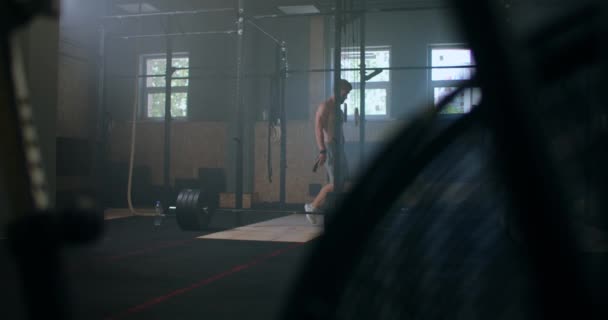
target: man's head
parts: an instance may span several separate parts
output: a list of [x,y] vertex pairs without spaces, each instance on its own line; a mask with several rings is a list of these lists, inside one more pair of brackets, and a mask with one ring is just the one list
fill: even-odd
[[347,99],[348,95],[352,89],[353,88],[351,83],[344,79],[340,79],[338,83],[338,85],[340,89],[340,96],[338,100],[340,104],[344,102]]

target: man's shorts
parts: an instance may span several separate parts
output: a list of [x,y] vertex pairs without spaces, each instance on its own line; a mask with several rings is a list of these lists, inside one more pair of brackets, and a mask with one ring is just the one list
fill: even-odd
[[330,185],[334,183],[335,170],[336,166],[340,165],[340,173],[342,177],[342,181],[349,181],[349,171],[345,153],[343,147],[340,158],[340,161],[336,161],[337,159],[337,146],[335,142],[326,142],[327,158],[325,165]]

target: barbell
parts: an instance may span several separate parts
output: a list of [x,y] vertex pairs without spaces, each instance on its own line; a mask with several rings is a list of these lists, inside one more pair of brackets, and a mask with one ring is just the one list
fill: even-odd
[[176,201],[176,205],[174,209],[177,223],[180,229],[186,231],[197,231],[204,230],[209,224],[212,216],[216,208],[216,202],[213,198],[215,195],[211,193],[202,191],[198,189],[184,189],[179,193]]
[[180,229],[186,231],[201,231],[206,229],[210,223],[212,218],[215,213],[258,213],[291,214],[304,214],[307,212],[295,210],[275,210],[253,209],[237,209],[219,208],[219,192],[209,192],[198,189],[183,189],[178,194],[175,207],[169,207],[169,212],[175,214],[177,223]]

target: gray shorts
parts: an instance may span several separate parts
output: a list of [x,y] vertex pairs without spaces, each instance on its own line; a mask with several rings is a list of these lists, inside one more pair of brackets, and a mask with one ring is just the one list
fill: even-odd
[[330,185],[334,183],[334,175],[336,166],[340,165],[340,173],[342,177],[342,181],[349,181],[349,171],[345,153],[342,147],[341,157],[340,161],[337,161],[337,148],[336,143],[332,142],[327,142],[326,145],[327,155],[327,159],[324,165],[326,169]]

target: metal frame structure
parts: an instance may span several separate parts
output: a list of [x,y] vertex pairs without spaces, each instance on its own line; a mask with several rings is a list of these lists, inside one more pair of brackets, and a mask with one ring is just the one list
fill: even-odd
[[[366,120],[366,63],[365,59],[366,43],[366,15],[361,13],[360,18],[360,73],[359,75],[361,80],[360,83],[360,108],[359,145],[359,149],[360,163],[364,163],[365,151]],[[362,10],[365,11],[366,7],[366,1],[361,1],[363,2],[363,6]]]
[[102,18],[106,20],[115,19],[139,18],[144,17],[163,16],[186,15],[194,15],[207,13],[230,12],[236,9],[227,7],[225,8],[209,9],[205,9],[182,11],[155,12],[149,13],[130,14],[124,15],[118,15],[106,16]]
[[[172,37],[210,35],[236,35],[237,48],[236,69],[236,95],[235,99],[236,121],[235,152],[236,157],[235,170],[235,204],[237,209],[242,209],[244,161],[243,143],[244,135],[244,111],[242,97],[242,81],[244,74],[242,66],[243,48],[243,39],[245,31],[245,24],[249,24],[277,44],[279,60],[279,116],[281,129],[280,152],[280,171],[279,204],[282,208],[286,204],[287,146],[287,118],[285,104],[285,90],[287,86],[289,74],[321,72],[334,72],[334,84],[340,80],[342,71],[359,71],[361,79],[359,139],[359,155],[362,162],[364,158],[366,136],[365,87],[367,67],[365,63],[365,42],[366,14],[423,10],[433,10],[449,7],[445,6],[393,8],[368,11],[366,6],[357,10],[347,9],[345,0],[336,0],[335,10],[313,14],[283,15],[266,15],[248,16],[245,11],[244,0],[236,0],[237,8],[204,9],[106,16],[101,21],[107,21],[151,17],[166,17],[227,12],[236,12],[236,30],[203,31],[159,34],[139,34],[114,37],[126,40],[134,39],[163,37],[167,38],[167,49]],[[335,49],[333,55],[334,67],[303,70],[289,70],[287,55],[287,44],[258,25],[255,21],[260,20],[304,16],[334,16],[334,37]],[[341,42],[343,29],[350,21],[346,21],[346,14],[360,19],[360,68],[341,68]],[[171,86],[167,84],[165,107],[165,122],[164,179],[163,184],[166,194],[169,194],[170,160],[170,125],[171,117],[166,110],[170,110],[170,100]],[[105,44],[107,36],[103,22],[100,29],[98,113],[99,119],[103,119],[104,105],[105,58]],[[374,68],[374,70],[419,70],[431,68],[426,66],[405,66],[397,67]],[[342,191],[343,179],[341,169],[336,169],[336,193]],[[99,125],[99,139],[104,147],[103,125]],[[335,125],[337,137],[342,135],[342,122]],[[339,87],[334,85],[334,97],[340,97]],[[338,152],[343,152],[343,141],[338,140]],[[166,74],[167,83],[172,79],[179,79]],[[188,80],[196,76],[187,76]],[[144,74],[136,77],[146,77]],[[166,204],[169,199],[163,199]]]
[[[103,17],[100,29],[99,61],[98,66],[99,77],[98,90],[98,119],[102,119],[105,112],[104,96],[106,74],[105,69],[105,44],[108,37],[105,27],[105,21],[162,16],[166,17],[236,11],[236,30],[187,32],[175,33],[117,36],[116,38],[127,40],[143,38],[155,38],[162,37],[166,38],[167,50],[166,54],[165,97],[164,139],[163,184],[164,193],[163,200],[164,206],[168,209],[170,192],[171,134],[171,80],[180,78],[171,77],[177,69],[171,67],[172,55],[172,37],[184,36],[212,35],[216,34],[236,35],[237,52],[236,57],[236,94],[234,103],[236,112],[236,123],[235,152],[236,156],[235,171],[235,205],[236,209],[242,209],[243,193],[244,151],[244,112],[242,97],[242,80],[244,76],[243,65],[243,40],[245,32],[245,23],[250,24],[276,43],[279,49],[280,62],[280,101],[282,134],[281,138],[280,203],[284,206],[286,195],[286,137],[285,90],[288,73],[287,47],[286,43],[273,36],[245,15],[244,0],[237,0],[237,8],[201,9],[197,10],[148,13],[107,16]],[[104,125],[99,122],[97,135],[100,147],[98,159],[102,159],[105,155],[106,138]],[[99,160],[98,169],[105,168],[105,162]],[[101,182],[101,174],[96,178]],[[136,77],[148,77],[142,75]]]
[[[243,138],[243,115],[241,91],[241,83],[243,75],[242,64],[244,25],[244,0],[237,0],[237,8],[200,9],[200,10],[147,13],[107,16],[103,17],[100,29],[99,72],[98,95],[98,119],[102,119],[105,112],[104,92],[105,88],[105,44],[107,37],[105,26],[105,21],[161,16],[166,17],[236,11],[236,18],[237,30],[209,31],[156,34],[120,36],[118,38],[126,40],[144,38],[162,37],[166,38],[166,47],[165,100],[163,170],[163,205],[168,209],[170,195],[171,131],[171,93],[172,89],[171,85],[172,75],[176,69],[171,67],[172,61],[172,38],[179,36],[191,36],[221,34],[230,35],[235,34],[237,43],[236,72],[236,91],[235,104],[237,124],[236,151],[237,158],[236,169],[236,208],[242,208],[243,180],[243,148],[242,144]],[[98,137],[102,150],[98,152],[105,156],[106,138],[104,124],[98,124]],[[105,168],[105,163],[97,166],[99,168]]]
[[243,196],[243,174],[244,170],[243,157],[244,152],[243,148],[244,136],[244,113],[241,88],[241,80],[243,72],[242,64],[244,27],[244,17],[245,13],[244,6],[244,0],[238,0],[237,17],[237,37],[236,44],[237,48],[236,61],[236,95],[235,99],[236,109],[236,124],[237,136],[235,140],[236,152],[236,164],[235,207],[238,209],[242,208]]
[[165,105],[164,128],[163,178],[163,184],[164,194],[162,199],[164,204],[168,205],[170,185],[170,170],[171,156],[170,152],[171,148],[171,133],[172,125],[171,127],[172,117],[171,111],[172,97],[172,76],[174,72],[172,67],[173,53],[173,43],[171,37],[166,37],[165,83]]
[[[367,12],[364,10],[346,10],[344,0],[336,0],[336,9],[331,12],[325,13],[309,14],[287,15],[264,15],[252,16],[248,22],[258,28],[275,42],[280,42],[276,38],[266,32],[251,20],[271,19],[276,18],[311,16],[334,16],[335,21],[335,32],[334,36],[335,48],[333,57],[334,61],[334,68],[328,69],[319,69],[319,72],[323,72],[334,71],[334,88],[333,92],[335,99],[339,99],[340,95],[340,88],[337,84],[341,78],[341,71],[352,70],[360,70],[362,87],[360,99],[361,99],[362,120],[360,124],[360,156],[362,160],[364,156],[365,132],[365,77],[366,73],[365,62],[365,39],[363,35],[360,45],[361,68],[355,69],[341,69],[341,46],[342,32],[345,25],[345,14],[355,14],[360,15],[361,21],[361,34],[365,35],[365,21],[364,17]],[[282,65],[280,79],[281,104],[280,109],[281,138],[280,165],[280,188],[279,203],[282,208],[286,205],[286,147],[287,120],[285,106],[285,94],[286,80],[289,74],[302,72],[306,73],[318,71],[314,69],[306,70],[289,70],[287,60],[285,42],[281,42],[280,55]],[[336,166],[334,174],[335,175],[334,190],[338,194],[342,191],[344,182],[342,168]],[[334,137],[342,137],[343,125],[342,121],[336,121]],[[340,138],[337,139],[337,151],[336,158],[340,159],[342,156],[344,141]],[[397,11],[414,10],[413,8],[405,9],[400,8],[392,11]],[[430,8],[419,8],[425,10]],[[388,10],[377,11],[380,12]]]
[[[364,6],[362,9],[356,10],[337,9],[324,12],[300,14],[273,14],[252,16],[251,19],[256,20],[283,18],[303,17],[324,16],[334,16],[340,14],[352,14],[356,15],[375,14],[380,14],[392,12],[422,11],[430,10],[447,9],[452,7],[445,5],[425,6],[389,8],[381,8],[370,10],[365,6],[366,0],[363,1]],[[340,8],[338,2],[335,7]],[[339,3],[341,0],[337,0]]]
[[133,39],[142,38],[155,38],[162,37],[160,38],[172,37],[187,36],[210,35],[219,35],[224,34],[228,35],[237,33],[237,30],[219,30],[217,31],[211,31],[189,32],[174,33],[156,34],[136,35],[122,36],[117,37],[125,40]]
[[[335,108],[339,109],[341,103],[341,86],[339,85],[342,71],[341,65],[342,45],[342,29],[344,25],[343,21],[344,19],[345,4],[344,0],[336,0],[335,20],[334,41],[335,43],[333,55],[335,71],[333,77],[334,82],[333,90],[335,102],[340,101],[340,104],[336,103]],[[341,121],[342,117],[335,116],[334,132],[334,136],[336,147],[335,159],[341,164],[343,155],[343,121]],[[343,171],[340,164],[339,165],[334,166],[334,192],[337,194],[341,193],[343,188]],[[341,111],[335,110],[336,113]],[[347,117],[346,113],[343,117]]]
[[279,203],[282,208],[286,205],[286,191],[287,157],[287,120],[285,100],[285,93],[287,84],[288,70],[287,48],[285,42],[282,42],[279,48],[280,63],[279,68],[279,98],[280,120],[281,133],[280,142],[280,186]]

